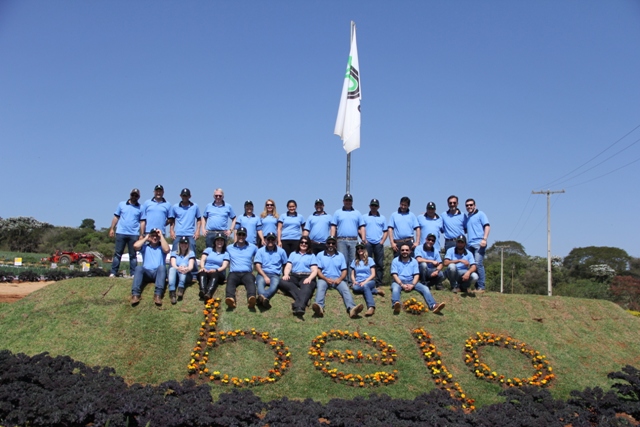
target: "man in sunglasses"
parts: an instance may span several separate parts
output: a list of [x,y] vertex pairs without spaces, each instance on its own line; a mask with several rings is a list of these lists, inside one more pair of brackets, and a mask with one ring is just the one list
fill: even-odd
[[445,243],[445,253],[451,248],[456,246],[456,239],[459,235],[464,234],[464,215],[458,208],[458,196],[452,195],[447,199],[448,206],[448,210],[441,215],[443,224]]
[[276,245],[276,235],[271,232],[266,234],[265,239],[265,245],[257,251],[254,261],[255,270],[257,271],[256,281],[258,296],[258,303],[265,308],[270,308],[270,299],[276,294],[281,277],[282,269],[288,259],[285,250]]
[[473,255],[466,247],[466,239],[464,235],[461,235],[456,238],[456,246],[451,248],[446,252],[444,261],[445,273],[452,287],[452,292],[457,293],[462,291],[466,293],[468,289],[472,288],[478,280],[478,275],[476,272],[476,263]]
[[436,250],[435,245],[437,239],[435,234],[429,233],[426,237],[425,243],[415,249],[415,255],[419,265],[420,279],[420,283],[427,285],[430,289],[443,290],[442,283],[444,279],[444,275],[442,271],[443,267],[442,259],[438,250]]
[[474,199],[470,198],[466,200],[465,205],[467,212],[464,217],[464,228],[467,235],[467,241],[468,249],[474,256],[477,267],[478,280],[476,284],[476,293],[484,293],[486,285],[485,280],[486,277],[483,262],[490,230],[490,226],[488,218],[483,212],[478,210]]
[[227,279],[225,302],[229,309],[234,309],[236,306],[236,292],[237,286],[243,284],[246,288],[248,307],[250,309],[254,309],[256,302],[256,293],[255,278],[253,274],[253,259],[257,252],[257,247],[246,241],[247,237],[247,231],[243,226],[236,231],[236,236],[237,240],[234,244],[227,247],[227,251],[229,254],[230,262],[229,275]]
[[332,216],[325,212],[324,207],[324,203],[322,199],[315,199],[315,212],[307,218],[307,220],[304,225],[303,236],[308,236],[312,242],[312,252],[316,255],[325,250],[326,246],[325,242],[330,233]]
[[115,251],[111,266],[110,277],[115,277],[118,273],[121,259],[125,246],[128,248],[130,260],[130,276],[134,275],[137,264],[136,252],[134,248],[134,244],[141,235],[140,229],[141,211],[141,207],[139,203],[140,193],[139,189],[135,188],[130,191],[130,198],[126,201],[120,202],[114,214],[109,233],[110,238],[115,237]]

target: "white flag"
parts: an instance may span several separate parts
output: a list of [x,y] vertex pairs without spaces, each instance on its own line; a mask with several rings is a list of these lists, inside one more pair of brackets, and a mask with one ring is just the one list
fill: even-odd
[[360,108],[361,90],[359,72],[359,66],[357,50],[355,23],[352,22],[351,41],[350,53],[346,71],[334,133],[342,138],[344,150],[348,153],[360,147],[360,137],[361,117]]

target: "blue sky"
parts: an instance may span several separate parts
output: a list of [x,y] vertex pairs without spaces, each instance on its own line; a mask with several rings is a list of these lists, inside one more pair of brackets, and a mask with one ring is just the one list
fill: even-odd
[[640,142],[640,2],[634,0],[598,1],[342,1],[64,1],[0,0],[0,139],[2,143],[0,217],[29,216],[57,225],[78,226],[84,218],[94,218],[99,228],[108,226],[118,202],[127,198],[131,187],[140,187],[143,201],[151,197],[154,185],[163,183],[168,201],[177,203],[180,189],[188,186],[201,208],[211,201],[214,188],[221,187],[238,213],[247,198],[261,208],[266,198],[274,198],[281,213],[288,199],[297,199],[301,215],[311,214],[314,198],[324,198],[328,212],[339,208],[345,189],[346,155],[333,131],[349,49],[350,20],[356,21],[362,90],[362,144],[352,155],[351,184],[355,207],[364,213],[372,196],[381,200],[381,212],[388,217],[404,195],[411,197],[413,210],[420,214],[430,200],[443,212],[449,194],[474,198],[492,222],[490,245],[497,240],[519,240],[530,255],[546,255],[546,197],[530,191],[566,189],[566,193],[552,197],[552,254],[565,256],[574,246],[617,246],[638,257],[640,160]]

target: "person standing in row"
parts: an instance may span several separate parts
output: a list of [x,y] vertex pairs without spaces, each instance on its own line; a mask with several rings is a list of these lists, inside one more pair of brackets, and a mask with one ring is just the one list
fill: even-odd
[[158,184],[154,189],[154,197],[144,202],[141,211],[141,221],[140,225],[142,234],[145,234],[147,229],[149,230],[158,229],[164,234],[168,223],[169,213],[171,209],[171,205],[164,197],[164,191],[163,186]]
[[260,219],[262,224],[262,229],[261,231],[263,237],[270,233],[277,235],[278,224],[279,214],[277,213],[275,201],[271,199],[267,199],[263,211],[260,215]]
[[[247,242],[258,246],[262,246],[262,223],[260,218],[253,213],[254,207],[252,200],[247,200],[244,204],[244,213],[242,216],[238,217],[235,225],[235,229],[245,228],[247,231]],[[236,242],[237,240],[237,234],[236,236]]]
[[277,233],[278,239],[278,245],[284,249],[288,256],[295,250],[301,237],[305,222],[303,216],[297,213],[297,204],[295,200],[289,200],[287,203],[287,213],[278,219],[278,229]]
[[206,302],[212,298],[218,286],[224,283],[226,278],[225,272],[229,265],[229,254],[226,249],[227,243],[227,237],[222,233],[217,233],[213,235],[214,241],[213,247],[208,247],[203,251],[200,262],[200,268],[198,274],[198,280],[200,288],[200,296]]
[[315,204],[315,212],[307,218],[304,228],[303,235],[308,236],[312,242],[312,252],[316,255],[326,249],[326,240],[330,233],[331,223],[331,216],[325,212],[323,199],[316,199]]
[[[214,202],[207,204],[203,214],[203,230],[202,235],[206,237],[206,247],[213,247],[213,243],[216,233],[222,233],[226,236],[229,237],[235,227],[236,219],[236,215],[231,205],[224,202],[224,194],[223,189],[219,188],[214,191]],[[228,225],[231,219],[231,226]]]
[[117,277],[122,255],[126,246],[128,250],[130,261],[130,275],[133,276],[137,265],[137,259],[134,244],[142,234],[140,230],[141,208],[139,203],[140,193],[139,189],[133,188],[130,193],[130,198],[126,201],[120,202],[114,214],[109,233],[109,237],[115,237],[115,249],[109,277]]
[[474,256],[477,268],[478,278],[476,285],[476,293],[484,293],[486,286],[485,282],[486,276],[483,262],[490,230],[489,220],[485,214],[477,209],[474,199],[468,198],[465,203],[467,213],[464,218],[464,228],[467,235],[467,240],[468,248]]
[[[371,200],[369,207],[370,211],[364,218],[367,239],[365,245],[369,257],[374,258],[376,274],[375,281],[375,286],[381,286],[382,284],[384,269],[384,244],[388,235],[388,228],[386,218],[379,213],[379,201],[375,198]],[[357,245],[356,247],[356,256],[357,254]]]
[[436,212],[436,206],[434,202],[428,202],[425,213],[418,216],[417,217],[420,228],[420,233],[421,237],[419,246],[424,245],[427,235],[432,234],[435,236],[435,250],[439,252],[441,247],[440,242],[440,238],[443,228],[443,222],[441,217]]
[[399,209],[390,216],[388,230],[391,247],[396,258],[399,254],[399,248],[401,244],[408,243],[412,252],[419,243],[420,239],[420,228],[416,216],[409,209],[411,203],[410,198],[405,196],[400,199]]
[[265,234],[265,245],[257,251],[254,261],[254,267],[257,272],[256,281],[258,296],[258,303],[265,308],[270,308],[270,299],[276,294],[280,280],[283,267],[287,262],[287,256],[285,251],[276,244],[276,235],[272,233]]
[[172,206],[169,214],[170,230],[170,236],[174,239],[172,251],[178,250],[178,242],[184,237],[188,239],[190,248],[195,254],[196,248],[196,241],[199,236],[201,224],[201,211],[197,204],[190,201],[191,195],[189,188],[183,188],[180,193],[181,201]]
[[252,273],[253,269],[253,261],[257,250],[256,246],[246,241],[247,233],[246,229],[241,228],[236,231],[237,242],[227,248],[230,260],[229,276],[227,281],[225,302],[230,310],[236,307],[236,287],[243,283],[246,289],[248,308],[254,309],[256,302],[256,293],[255,278]]
[[330,234],[337,237],[337,250],[344,255],[348,268],[347,279],[351,286],[351,263],[355,257],[355,248],[358,241],[358,234],[363,243],[366,243],[366,231],[364,218],[361,213],[353,208],[353,196],[348,193],[343,196],[343,207],[335,212],[332,218]]
[[456,246],[456,240],[459,235],[464,234],[464,215],[458,208],[458,197],[452,194],[447,201],[449,209],[441,215],[442,215],[445,244],[444,248],[446,253],[449,249]]
[[[168,277],[168,284],[171,304],[176,304],[177,300],[182,300],[187,280],[190,276],[195,264],[195,252],[190,249],[189,244],[189,240],[185,235],[179,239],[178,250],[171,251],[170,260],[170,265]],[[177,294],[176,291],[176,283],[177,285]]]
[[302,237],[299,241],[297,249],[289,255],[279,287],[282,290],[293,298],[292,309],[294,316],[300,316],[304,315],[306,307],[316,288],[317,264],[316,256],[310,250],[310,239],[307,237]]

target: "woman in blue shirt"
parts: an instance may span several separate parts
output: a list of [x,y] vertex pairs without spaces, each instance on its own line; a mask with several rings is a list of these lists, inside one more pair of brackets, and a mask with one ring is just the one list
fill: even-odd
[[225,272],[229,264],[229,255],[226,249],[227,239],[225,235],[221,233],[217,233],[214,238],[213,247],[209,247],[204,250],[200,262],[200,269],[198,273],[198,279],[200,287],[200,295],[206,302],[212,298],[215,291],[219,285],[225,282]]
[[297,213],[297,204],[295,200],[289,200],[287,203],[287,213],[278,219],[278,228],[277,232],[278,242],[278,246],[283,247],[288,257],[298,246],[299,241],[302,236],[304,224],[305,224],[303,216]]
[[[188,237],[184,236],[179,239],[178,250],[171,252],[170,259],[170,265],[168,281],[169,281],[169,289],[171,304],[176,304],[178,298],[181,300],[184,294],[185,284],[187,280],[187,276],[189,276],[189,282],[191,281],[190,274],[195,264],[195,253],[190,250],[189,241]],[[178,283],[177,299],[176,296],[176,278]]]
[[261,239],[265,236],[270,233],[277,235],[278,224],[279,214],[277,213],[275,201],[271,199],[267,199],[265,203],[264,210],[260,215],[262,226],[261,232],[258,234],[261,234]]
[[375,269],[376,265],[373,259],[369,257],[364,245],[361,243],[357,243],[355,258],[351,264],[351,278],[353,285],[352,289],[354,294],[363,293],[368,309],[364,315],[368,317],[372,316],[375,312],[375,303],[373,295],[376,294],[384,297],[384,290],[376,288],[376,274]]
[[298,241],[297,250],[289,255],[287,263],[285,266],[283,275],[278,287],[295,299],[292,307],[294,315],[299,316],[304,315],[306,307],[316,288],[317,264],[316,256],[312,252],[310,247],[311,243],[309,238],[305,236]]

